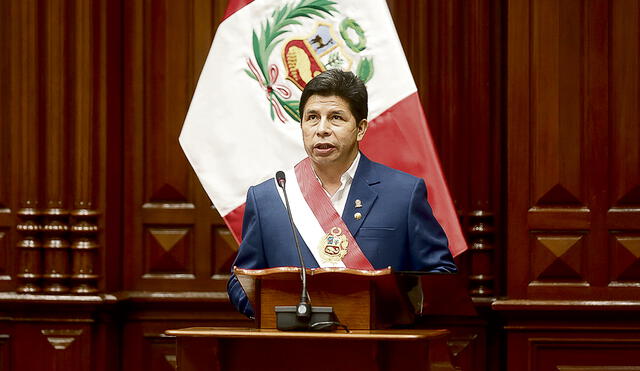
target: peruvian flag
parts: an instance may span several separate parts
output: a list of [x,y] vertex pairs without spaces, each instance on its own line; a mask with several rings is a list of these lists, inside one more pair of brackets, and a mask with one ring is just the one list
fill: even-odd
[[218,29],[197,86],[180,137],[182,148],[213,203],[223,217],[236,239],[240,241],[244,204],[248,188],[274,176],[276,171],[292,167],[306,156],[303,146],[298,113],[298,104],[301,91],[309,80],[322,71],[335,68],[352,71],[366,82],[369,95],[369,128],[361,146],[362,152],[371,159],[423,178],[427,184],[429,201],[448,238],[452,254],[456,256],[467,248],[427,125],[415,84],[385,0],[230,0],[224,19]]

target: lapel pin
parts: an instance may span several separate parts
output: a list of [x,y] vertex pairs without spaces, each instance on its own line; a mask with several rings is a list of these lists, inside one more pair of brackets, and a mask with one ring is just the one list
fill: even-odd
[[355,208],[362,208],[363,204],[362,206],[362,201],[360,199],[356,199],[355,202]]
[[354,217],[356,220],[360,220],[362,218],[362,214],[358,212],[357,211],[354,215]]

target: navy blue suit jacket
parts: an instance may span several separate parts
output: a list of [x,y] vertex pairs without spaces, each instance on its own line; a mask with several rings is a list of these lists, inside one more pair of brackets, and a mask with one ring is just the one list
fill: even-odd
[[[455,272],[456,268],[448,248],[447,239],[442,228],[434,217],[427,201],[427,192],[424,180],[369,160],[363,155],[360,160],[351,187],[342,217],[363,252],[376,270],[391,266],[395,271]],[[243,237],[234,266],[247,269],[256,269],[285,266],[299,266],[299,260],[286,210],[277,191],[275,181],[271,179],[248,189],[243,225]],[[232,273],[227,286],[230,300],[241,313],[253,317],[253,311],[245,293],[236,277]],[[316,268],[320,266],[298,233],[305,263],[308,268]],[[355,209],[355,199],[362,200],[362,208]],[[357,221],[354,217],[355,212],[360,212],[363,217]]]

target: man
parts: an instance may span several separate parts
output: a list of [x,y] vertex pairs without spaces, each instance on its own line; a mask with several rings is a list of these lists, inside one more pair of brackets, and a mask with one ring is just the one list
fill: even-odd
[[[424,180],[371,161],[359,152],[359,143],[364,137],[367,130],[368,97],[364,83],[352,73],[329,69],[308,82],[302,94],[299,107],[304,147],[308,157],[286,173],[288,195],[306,267],[346,267],[360,269],[381,269],[389,266],[398,271],[456,272],[456,268],[449,250],[445,234],[433,215],[427,200]],[[247,269],[255,269],[283,266],[300,266],[282,193],[273,178],[248,190],[243,226],[243,238],[234,266]],[[254,313],[243,290],[236,277],[232,275],[227,286],[230,299],[239,311],[252,318]]]

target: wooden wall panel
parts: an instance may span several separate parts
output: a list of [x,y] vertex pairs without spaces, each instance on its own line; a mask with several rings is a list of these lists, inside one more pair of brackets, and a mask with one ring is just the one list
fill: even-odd
[[609,247],[611,264],[610,265],[609,286],[633,286],[640,281],[640,233],[618,232],[611,234]]
[[[2,125],[0,140],[6,142],[3,169],[12,176],[3,177],[3,182],[9,180],[8,186],[0,189],[9,198],[0,209],[0,226],[11,226],[7,240],[10,246],[4,255],[13,266],[1,283],[4,289],[27,293],[44,292],[58,294],[70,291],[79,294],[96,292],[103,283],[100,268],[105,236],[98,231],[104,228],[103,219],[106,195],[106,127],[108,117],[114,127],[119,125],[119,94],[109,94],[117,84],[106,82],[119,80],[118,65],[109,64],[117,53],[108,56],[107,49],[115,40],[106,35],[118,21],[113,19],[115,2],[97,1],[9,1],[2,5],[3,28],[10,37],[2,37],[2,43],[8,45],[2,59],[2,67],[7,76],[0,93],[8,102],[0,112],[1,120],[11,125]],[[115,148],[121,148],[122,138],[115,138]],[[14,271],[17,283],[8,277]],[[4,211],[10,213],[11,218],[6,220]]]
[[610,149],[609,165],[610,171],[608,186],[610,191],[607,205],[608,211],[605,222],[610,232],[610,252],[611,266],[608,286],[619,289],[637,290],[640,283],[640,205],[640,132],[640,104],[640,45],[637,41],[640,36],[640,4],[636,1],[619,1],[611,5],[611,39],[610,113],[611,127],[609,140],[606,144]]
[[[216,1],[193,0],[188,2],[158,1],[133,1],[125,5],[125,81],[131,82],[125,85],[125,188],[131,190],[125,194],[125,244],[131,253],[125,276],[125,288],[135,290],[215,290],[224,291],[231,262],[226,257],[236,250],[236,242],[219,237],[217,232],[225,225],[218,213],[214,210],[184,156],[177,140],[200,72],[209,49],[216,27],[224,11],[224,2]],[[216,258],[222,253],[224,265]]]
[[[640,205],[640,138],[640,104],[640,68],[640,44],[636,41],[640,35],[640,4],[636,1],[616,1],[611,4],[611,61],[610,92],[611,126],[610,139],[611,157],[610,164],[611,168],[610,181],[611,189],[609,201],[611,207],[633,208],[637,209]],[[637,215],[634,219],[637,225],[638,220]]]
[[188,25],[194,16],[192,3],[183,4],[169,1],[143,1],[142,6],[142,35],[145,39],[141,51],[144,65],[141,73],[145,86],[143,100],[143,135],[144,141],[141,148],[143,157],[143,203],[183,203],[194,204],[193,195],[189,188],[189,168],[184,166],[184,157],[176,140],[180,133],[181,125],[187,110],[191,93],[195,85],[193,81],[187,79],[191,74],[189,70],[192,51],[190,47],[194,29]]
[[145,353],[150,355],[150,361],[146,362],[153,370],[166,371],[174,371],[178,369],[177,366],[176,343],[174,338],[164,336],[161,334],[159,335],[153,335],[145,336]]
[[10,342],[10,334],[0,333],[0,370],[10,370],[10,348],[9,350]]
[[[13,370],[55,370],[62,369],[72,371],[88,371],[95,367],[92,359],[91,346],[92,336],[90,326],[73,324],[25,323],[16,326],[11,342],[12,350],[11,366]],[[25,356],[24,349],[29,349],[31,356]]]
[[[11,131],[12,127],[9,120],[9,111],[7,103],[0,105],[0,225],[0,281],[8,281],[12,279],[12,274],[8,270],[12,267],[10,251],[14,251],[10,246],[10,236],[9,232],[12,220],[11,209],[12,205],[10,188],[11,170],[12,170],[10,153],[11,143]],[[10,66],[10,53],[3,53],[0,56],[0,76],[9,76]],[[0,47],[3,50],[8,50],[11,44],[9,36],[5,38],[0,38]],[[10,7],[4,6],[0,6],[0,19],[7,19],[10,13]],[[0,101],[5,102],[9,102],[9,93],[8,89],[0,89]],[[0,34],[9,35],[10,27],[9,23],[3,22],[0,26]],[[2,287],[0,282],[0,290]]]
[[541,233],[532,235],[532,246],[530,247],[532,256],[530,281],[540,286],[562,282],[566,285],[574,285],[581,286],[588,285],[585,278],[586,272],[585,250],[589,242],[587,236],[579,234],[559,233]]
[[581,81],[584,67],[583,63],[585,50],[582,46],[584,2],[578,1],[544,1],[532,2],[532,57],[531,64],[532,98],[531,107],[533,115],[531,125],[532,158],[531,191],[532,202],[534,206],[561,204],[584,205],[584,195],[581,188],[581,152],[583,148],[581,141],[582,108],[584,97]]
[[529,333],[517,333],[510,336],[513,345],[522,346],[522,352],[510,352],[508,358],[508,370],[563,371],[640,371],[640,357],[639,359],[640,339],[632,332],[598,332],[594,334],[584,334],[573,332],[562,334],[540,331],[533,331]]
[[[95,204],[99,182],[100,169],[95,165],[100,158],[95,154],[102,148],[98,144],[98,134],[91,130],[96,125],[93,106],[102,96],[93,81],[97,79],[93,53],[101,45],[93,37],[95,11],[92,6],[96,2],[51,2],[14,1],[2,3],[3,31],[2,43],[6,45],[1,64],[7,83],[2,85],[1,94],[7,103],[0,112],[3,124],[1,130],[3,173],[0,189],[0,226],[17,227],[4,236],[3,243],[8,247],[0,253],[7,262],[18,262],[10,269],[17,274],[19,292],[38,292],[44,288],[51,293],[64,292],[76,284],[70,282],[71,263],[76,271],[73,279],[84,279],[80,275],[89,270],[87,255],[89,245],[96,247],[95,227],[85,215],[96,214],[86,206]],[[3,272],[2,285],[7,289],[16,288],[9,269],[0,268]],[[70,261],[69,245],[74,240],[74,259]],[[70,212],[76,221],[68,220],[72,200],[77,207]],[[86,244],[87,232],[93,232],[92,243]]]
[[509,207],[509,296],[513,298],[620,299],[638,297],[631,284],[610,283],[626,271],[626,279],[638,275],[634,270],[637,232],[640,228],[635,207],[639,168],[636,159],[640,142],[637,119],[639,35],[637,2],[577,1],[512,1],[509,8],[508,131]]

